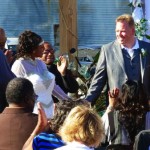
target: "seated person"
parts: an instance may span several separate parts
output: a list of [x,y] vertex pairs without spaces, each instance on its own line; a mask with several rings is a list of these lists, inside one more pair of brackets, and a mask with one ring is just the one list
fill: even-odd
[[29,137],[28,141],[25,144],[23,148],[25,150],[32,150],[32,141],[33,143],[33,150],[52,150],[54,149],[62,146],[66,144],[62,141],[62,140],[59,134],[59,130],[63,123],[67,115],[68,115],[72,108],[73,108],[78,105],[87,105],[88,107],[88,103],[86,101],[79,99],[80,100],[72,101],[63,101],[56,103],[54,118],[50,121],[50,127],[51,131],[49,133],[47,132],[43,132],[39,134],[39,129],[41,132],[41,129],[37,127],[33,132],[32,135],[35,135],[34,140],[33,137]]
[[103,139],[104,132],[103,129],[102,122],[100,117],[96,112],[89,108],[84,106],[78,106],[74,108],[73,108],[65,120],[63,125],[59,131],[62,138],[67,144],[68,145],[66,145],[56,149],[59,150],[75,150],[80,149],[89,150],[94,150],[94,148],[98,147]]
[[23,145],[29,136],[31,134],[37,123],[37,115],[33,114],[32,113],[34,105],[36,98],[33,87],[32,83],[28,80],[24,78],[15,78],[9,82],[6,89],[6,98],[9,105],[9,107],[6,107],[2,113],[0,115],[0,149],[15,150],[21,150]]
[[[58,62],[56,66],[56,64],[54,64],[55,59],[54,50],[51,45],[47,42],[44,42],[44,49],[43,54],[41,58],[47,66],[48,70],[55,75],[55,80],[57,85],[58,85],[62,88],[65,93],[76,93],[78,91],[78,87],[79,87],[77,82],[73,76],[70,70],[67,69],[67,62],[66,58],[62,56],[59,58],[61,62],[61,66]],[[53,98],[53,99],[56,103],[58,100],[54,97]]]
[[109,92],[109,105],[105,113],[102,117],[103,122],[105,130],[105,134],[108,138],[109,145],[110,144],[120,144],[129,145],[130,149],[132,149],[135,137],[137,133],[145,128],[145,117],[147,110],[146,103],[147,105],[146,95],[143,89],[143,85],[142,84],[137,82],[137,81],[128,80],[123,84],[122,89],[122,94],[120,98],[118,98],[119,91],[120,90],[116,89],[111,92],[113,93]]

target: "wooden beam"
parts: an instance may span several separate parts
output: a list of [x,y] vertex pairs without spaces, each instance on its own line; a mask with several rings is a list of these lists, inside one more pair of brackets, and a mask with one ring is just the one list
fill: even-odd
[[[76,11],[77,4],[76,0],[59,0],[59,4],[60,18],[60,27],[59,25],[60,31],[60,54],[62,54],[67,53],[69,56],[69,58],[72,58],[72,55],[71,57],[69,51],[72,47],[73,48],[77,49],[77,18],[77,9]],[[77,53],[76,54],[77,56]]]

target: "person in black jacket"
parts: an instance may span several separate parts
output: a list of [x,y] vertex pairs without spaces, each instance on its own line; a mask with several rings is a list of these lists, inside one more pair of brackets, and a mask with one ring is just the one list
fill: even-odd
[[[65,93],[76,93],[78,91],[78,87],[79,87],[77,82],[74,77],[71,71],[67,69],[67,61],[65,57],[61,56],[60,55],[59,59],[61,63],[54,64],[55,59],[54,50],[51,45],[50,43],[46,42],[44,42],[44,49],[43,54],[41,58],[41,60],[43,60],[47,66],[48,70],[55,75],[55,80],[57,85],[58,85],[62,88]],[[57,102],[58,101],[54,96],[53,98],[54,102]]]
[[7,103],[5,94],[6,88],[7,85],[9,81],[16,77],[12,72],[5,56],[4,57],[4,53],[0,50],[0,114],[8,104]]

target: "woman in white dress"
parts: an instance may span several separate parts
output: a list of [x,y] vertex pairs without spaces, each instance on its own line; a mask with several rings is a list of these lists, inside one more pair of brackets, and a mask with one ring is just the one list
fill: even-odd
[[[43,43],[44,43],[43,39],[37,34],[31,31],[24,31],[19,37],[19,42],[17,56],[18,59],[15,61],[12,67],[12,72],[18,77],[23,77],[29,79],[32,83],[34,87],[35,92],[38,96],[37,102],[35,102],[33,113],[37,114],[38,113],[37,104],[38,100],[42,105],[46,114],[47,118],[52,118],[53,116],[53,111],[54,107],[52,97],[52,92],[54,93],[57,98],[57,90],[53,90],[57,88],[57,85],[55,85],[55,76],[47,70],[47,68],[44,62],[37,58],[40,57],[41,57],[44,49]],[[60,98],[59,99],[67,99],[69,98],[65,95],[61,97],[59,94]],[[63,93],[64,92],[59,89],[61,92],[59,93]]]

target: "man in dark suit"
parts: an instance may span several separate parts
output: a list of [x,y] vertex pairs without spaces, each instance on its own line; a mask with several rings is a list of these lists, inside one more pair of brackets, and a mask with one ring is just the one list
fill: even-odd
[[116,19],[116,40],[110,43],[103,46],[102,47],[100,53],[99,59],[97,64],[96,71],[89,89],[86,98],[89,102],[91,102],[97,99],[101,93],[102,89],[107,82],[108,88],[108,90],[111,90],[117,87],[119,90],[125,81],[130,80],[136,80],[141,82],[144,84],[145,90],[149,97],[150,93],[150,44],[146,42],[142,41],[139,41],[135,36],[135,25],[132,16],[128,15],[129,14],[125,14],[120,16]]
[[5,149],[10,150],[21,150],[25,142],[31,134],[37,123],[37,115],[33,114],[32,113],[35,101],[36,96],[35,95],[32,83],[28,80],[24,78],[15,78],[8,83],[6,90],[6,98],[9,105],[9,107],[6,107],[2,113],[0,115],[0,149],[3,150]]

